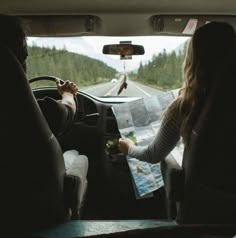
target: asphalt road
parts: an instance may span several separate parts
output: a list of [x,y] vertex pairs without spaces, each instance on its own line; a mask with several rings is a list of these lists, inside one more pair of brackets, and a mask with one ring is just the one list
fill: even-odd
[[[136,97],[146,97],[154,95],[156,95],[161,92],[160,90],[156,89],[153,88],[130,80],[127,80],[127,88],[122,90],[122,91],[119,96]],[[120,80],[115,83],[109,82],[91,86],[83,88],[80,88],[80,90],[93,95],[96,96],[117,96],[118,91],[122,82],[121,80]]]

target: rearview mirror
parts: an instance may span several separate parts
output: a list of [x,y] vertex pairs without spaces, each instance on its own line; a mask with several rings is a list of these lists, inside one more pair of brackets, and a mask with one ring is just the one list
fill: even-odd
[[104,45],[103,48],[103,54],[119,55],[124,57],[125,56],[139,55],[143,55],[145,53],[144,48],[142,45],[137,45],[121,43],[122,44],[118,44]]

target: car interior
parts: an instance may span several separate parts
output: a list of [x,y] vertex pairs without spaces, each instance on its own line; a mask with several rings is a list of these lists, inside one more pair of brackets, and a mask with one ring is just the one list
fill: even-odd
[[[223,1],[151,0],[118,1],[104,0],[93,1],[83,0],[20,1],[14,0],[2,0],[0,4],[0,13],[20,17],[26,30],[29,52],[26,75],[22,70],[15,56],[4,46],[0,44],[0,57],[2,81],[1,99],[4,107],[1,128],[3,138],[1,162],[1,229],[8,234],[23,234],[29,237],[184,237],[233,237],[236,233],[236,181],[234,153],[235,144],[234,137],[236,131],[234,107],[234,82],[230,85],[221,85],[212,90],[211,98],[200,115],[195,131],[205,130],[201,136],[192,135],[189,150],[184,152],[181,165],[171,154],[160,164],[164,185],[152,192],[152,196],[137,198],[133,179],[127,159],[117,148],[117,140],[122,137],[119,123],[114,110],[115,106],[132,102],[166,92],[176,93],[182,85],[181,74],[183,57],[186,44],[196,29],[212,21],[222,21],[230,23],[236,28],[236,2],[232,0]],[[79,90],[75,98],[77,109],[73,124],[66,133],[57,138],[52,133],[35,99],[51,97],[57,100],[61,99],[55,84],[57,78],[63,83],[67,80],[76,80]],[[87,155],[89,163],[87,177],[66,174],[63,153],[70,150],[77,150],[80,155]],[[176,74],[167,74],[171,70],[162,65],[162,60],[168,56],[174,58],[178,64],[175,70]],[[163,69],[162,80],[158,80],[161,75],[148,73],[159,67]],[[221,189],[215,189],[215,184],[220,184]],[[228,115],[227,122],[222,115]],[[174,41],[176,46],[168,46]]]

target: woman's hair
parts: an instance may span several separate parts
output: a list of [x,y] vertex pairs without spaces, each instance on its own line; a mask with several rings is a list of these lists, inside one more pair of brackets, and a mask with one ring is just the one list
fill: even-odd
[[8,15],[0,14],[0,44],[2,44],[8,47],[16,56],[17,57],[21,64],[23,64],[28,54],[27,53],[26,38],[26,34],[23,27],[23,23],[21,22],[20,18],[14,16]]
[[169,115],[178,107],[178,112],[181,122],[181,126],[180,133],[184,142],[188,141],[191,132],[196,119],[210,90],[214,84],[220,83],[223,80],[232,80],[232,76],[236,78],[235,70],[236,66],[236,37],[234,29],[230,24],[223,22],[211,22],[197,29],[188,44],[183,65],[183,75],[184,83],[183,87],[180,91],[178,98],[168,107],[165,113]]

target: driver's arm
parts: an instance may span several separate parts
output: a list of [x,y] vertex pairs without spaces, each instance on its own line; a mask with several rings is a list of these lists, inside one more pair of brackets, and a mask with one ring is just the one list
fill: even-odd
[[61,103],[66,105],[70,107],[71,107],[72,110],[75,115],[76,110],[76,106],[73,94],[66,92],[65,92],[61,95],[62,97],[62,99],[60,101]]
[[73,122],[75,111],[76,113],[76,104],[74,98],[78,90],[78,87],[73,83],[69,81],[67,81],[63,84],[59,83],[61,82],[56,82],[59,94],[61,95],[62,99],[60,100],[56,100],[52,98],[48,97],[42,98],[44,99],[39,99],[37,100],[42,111],[48,123],[50,128],[55,135],[57,137],[61,135],[65,132],[66,132]]
[[74,113],[76,112],[76,106],[74,98],[75,97],[78,91],[78,89],[77,85],[72,82],[67,80],[64,84],[61,84],[59,80],[57,80],[56,83],[59,94],[62,96],[62,100],[60,102],[67,105],[67,106],[71,107]]
[[49,97],[45,97],[41,99],[37,99],[38,105],[39,103],[40,108],[44,115],[48,123],[51,130],[56,137],[60,136],[61,135],[65,132],[66,132],[68,128],[72,125],[74,116],[74,113],[71,106],[68,106],[68,100],[67,103],[65,103],[59,102],[59,101]]

